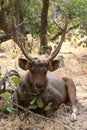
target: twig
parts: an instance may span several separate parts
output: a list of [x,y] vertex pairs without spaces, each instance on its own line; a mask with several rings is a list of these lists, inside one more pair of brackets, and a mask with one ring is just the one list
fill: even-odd
[[8,102],[12,104],[25,111],[26,112],[28,112],[27,109],[26,109],[23,107],[17,104],[9,99],[6,99],[0,95],[0,99],[1,98],[6,102]]
[[58,24],[60,23],[56,23],[58,22],[52,17],[53,22],[57,25],[55,26],[59,26],[57,27],[62,31],[63,28]]
[[16,29],[23,25],[24,23],[24,21],[22,21],[18,26],[17,24]]
[[59,52],[62,54],[71,54],[78,58],[78,56],[72,52]]
[[6,102],[8,102],[17,107],[24,111],[26,113],[33,114],[33,116],[36,116],[40,118],[52,121],[54,121],[48,117],[45,117],[36,113],[34,113],[31,111],[21,106],[14,102],[9,99],[6,99],[0,95],[0,99],[1,98]]
[[[13,84],[11,82],[9,78],[13,76],[17,76],[20,77],[19,73],[15,70],[10,70],[12,71],[6,72],[6,74],[4,76],[0,78],[0,93],[1,91],[5,92],[6,90],[6,80],[10,85],[11,83],[11,87],[12,85],[14,89],[15,88]],[[3,85],[3,89],[1,89],[2,87]]]

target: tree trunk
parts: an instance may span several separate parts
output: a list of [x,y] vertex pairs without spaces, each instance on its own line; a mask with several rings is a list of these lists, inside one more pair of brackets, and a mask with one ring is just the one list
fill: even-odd
[[48,12],[49,4],[49,0],[43,0],[43,5],[41,15],[41,32],[40,37],[41,43],[40,41],[40,46],[43,50],[43,52],[45,48],[46,50],[47,44],[47,22],[48,24],[47,20]]
[[[21,1],[19,0],[15,0],[14,5],[15,14],[16,18],[16,25],[18,25],[22,22],[23,22],[23,17],[21,9]],[[24,25],[22,24],[23,25],[19,27],[18,30],[20,32],[24,33],[25,27],[24,29]]]
[[[19,25],[20,23],[20,7],[19,0],[15,0],[14,5],[15,12],[16,20],[16,25]],[[20,32],[20,28],[18,28],[19,33]]]
[[8,26],[5,19],[5,11],[3,7],[4,2],[2,0],[1,2],[0,9],[1,7],[0,14],[0,29],[4,31],[7,36],[7,39],[10,39],[11,37],[11,33],[12,32],[8,31],[12,29],[9,27]]

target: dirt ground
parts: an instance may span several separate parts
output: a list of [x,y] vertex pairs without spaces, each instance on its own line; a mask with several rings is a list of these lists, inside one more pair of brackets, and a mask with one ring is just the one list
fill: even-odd
[[[72,78],[76,86],[78,103],[79,111],[78,109],[77,121],[73,122],[71,122],[71,107],[63,104],[59,108],[54,114],[54,116],[50,118],[45,118],[37,116],[33,114],[29,114],[27,115],[21,112],[18,116],[18,114],[6,114],[0,113],[0,130],[87,130],[87,61],[79,60],[77,59],[79,58],[83,55],[87,55],[87,49],[81,48],[82,47],[76,48],[76,49],[70,46],[67,48],[66,44],[65,46],[63,46],[61,51],[64,52],[65,49],[67,53],[68,52],[72,52],[73,53],[66,54],[62,54],[64,56],[65,66],[66,67],[60,68],[54,72],[52,73],[54,74],[62,77],[63,76],[67,76]],[[6,71],[6,70],[15,69],[17,60],[17,57],[13,58],[12,57],[11,55],[3,53],[0,53],[0,65],[3,73],[7,72]],[[61,53],[59,54],[61,55]]]

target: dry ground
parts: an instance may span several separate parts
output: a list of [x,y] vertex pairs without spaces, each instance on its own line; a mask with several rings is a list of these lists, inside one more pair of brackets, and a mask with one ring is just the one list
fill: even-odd
[[[65,58],[65,67],[63,68],[61,68],[54,72],[53,74],[61,76],[70,76],[74,81],[76,86],[77,92],[78,106],[79,108],[77,118],[79,119],[75,122],[71,122],[71,116],[70,118],[71,112],[71,108],[70,106],[62,105],[60,107],[57,111],[52,118],[49,119],[36,116],[36,115],[31,114],[27,115],[23,113],[21,113],[18,115],[11,114],[7,115],[0,113],[0,130],[87,130],[87,61],[85,62],[78,62],[77,58],[83,55],[87,54],[87,49],[84,49],[80,47],[75,49],[75,48],[69,46],[67,49],[67,45],[66,45],[64,46],[63,46],[61,51],[64,52],[62,51],[66,50],[66,52],[73,52],[73,54],[63,54],[63,55]],[[0,66],[2,67],[2,71],[3,73],[6,72],[7,68],[9,70],[15,68],[16,65],[15,58],[17,62],[17,60],[16,56],[13,60],[12,57],[9,55],[8,55],[1,53],[0,56]]]

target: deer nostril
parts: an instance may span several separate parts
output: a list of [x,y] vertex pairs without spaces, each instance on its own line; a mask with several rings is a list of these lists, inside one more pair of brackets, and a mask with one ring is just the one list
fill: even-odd
[[43,87],[43,84],[39,83],[36,83],[35,86],[39,89]]

